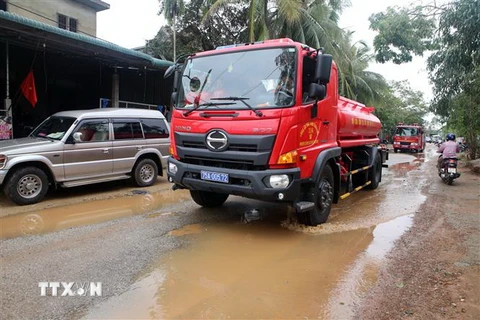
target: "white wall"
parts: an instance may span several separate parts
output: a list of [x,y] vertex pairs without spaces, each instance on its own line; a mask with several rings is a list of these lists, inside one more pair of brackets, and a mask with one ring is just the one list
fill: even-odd
[[[96,36],[96,10],[71,0],[8,0],[7,11],[13,13],[54,26],[58,26],[58,19],[57,14],[62,14],[77,19],[77,32],[85,33],[92,36]],[[30,11],[35,12],[36,14],[29,12]]]

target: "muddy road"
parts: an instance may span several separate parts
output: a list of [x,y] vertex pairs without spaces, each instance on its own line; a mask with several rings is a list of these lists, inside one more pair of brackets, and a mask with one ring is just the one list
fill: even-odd
[[[435,174],[435,154],[431,146],[422,155],[390,154],[389,169],[384,169],[382,185],[376,191],[361,191],[335,205],[326,224],[316,227],[306,227],[297,223],[294,214],[284,206],[231,196],[220,209],[201,209],[191,200],[188,191],[172,191],[165,179],[150,188],[134,189],[121,184],[100,185],[83,189],[59,190],[37,205],[16,207],[0,195],[0,313],[3,318],[25,318],[192,319],[244,319],[248,318],[293,319],[370,319],[425,315],[441,318],[445,316],[477,317],[480,295],[478,282],[479,188],[479,177],[466,173],[451,186],[445,186]],[[63,282],[72,283],[72,296],[62,296],[62,286],[54,297],[49,288],[43,297],[38,282]],[[101,283],[101,295],[78,294],[84,283]],[[427,282],[436,266],[441,272],[456,273],[450,279]],[[432,205],[440,195],[453,193],[457,202],[450,205],[444,197],[431,218]],[[420,283],[428,293],[436,286],[445,294],[442,299],[422,292],[409,282]],[[441,247],[452,236],[456,236],[456,246]],[[457,219],[455,205],[462,207],[462,219]],[[443,252],[445,259],[435,264],[439,254],[435,250]],[[409,262],[410,253],[417,260]],[[421,260],[433,255],[427,262]]]

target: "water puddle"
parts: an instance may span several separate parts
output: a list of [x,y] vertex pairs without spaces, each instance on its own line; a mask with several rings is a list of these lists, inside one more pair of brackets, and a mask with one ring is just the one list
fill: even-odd
[[191,224],[193,225],[188,225],[183,227],[179,229],[173,230],[168,233],[168,235],[179,237],[179,236],[183,236],[193,234],[197,234],[201,232],[202,232],[202,226],[199,224]]
[[[354,308],[376,282],[380,266],[396,240],[411,227],[413,216],[425,199],[420,190],[426,182],[424,176],[411,169],[422,165],[422,159],[406,155],[390,158],[396,160],[386,171],[381,187],[374,191],[361,191],[334,206],[328,223],[315,227],[307,227],[297,224],[293,216],[282,222],[286,212],[281,206],[244,201],[234,204],[235,198],[222,210],[241,210],[245,215],[235,223],[194,224],[171,232],[170,236],[180,236],[189,235],[191,242],[186,248],[169,252],[147,270],[156,270],[151,274],[142,274],[142,279],[135,283],[129,291],[106,302],[113,315],[119,314],[126,318],[154,318],[221,319],[294,318],[347,319],[352,317]],[[134,289],[143,297],[148,297],[148,303],[137,304],[131,303],[124,297],[131,294]],[[153,283],[148,278],[161,271],[163,279],[154,291],[150,285],[141,286],[142,281]],[[106,305],[100,305],[89,313],[87,318],[110,318],[110,313],[98,313]],[[394,179],[405,163],[415,166],[403,172],[405,182],[399,183]]]
[[[156,268],[165,272],[165,279],[158,287],[148,306],[128,303],[124,295],[130,295],[132,290],[142,290],[141,296],[151,295],[151,289],[148,285],[141,289],[141,282],[152,283],[144,279],[139,281],[126,294],[108,300],[109,309],[115,314],[130,315],[134,318],[180,318],[197,319],[293,318],[318,317],[327,304],[329,294],[343,274],[344,267],[353,263],[357,255],[368,247],[373,238],[372,229],[363,229],[334,234],[314,236],[289,231],[266,221],[259,221],[258,223],[245,225],[240,223],[233,225],[198,226],[204,231],[196,235],[192,245],[186,249],[172,252],[158,262]],[[90,313],[86,318],[110,318],[110,314],[98,313],[106,306],[101,306]]]
[[413,215],[407,215],[395,219],[386,223],[379,224],[373,231],[374,238],[372,242],[363,253],[361,253],[353,265],[348,270],[331,293],[328,305],[323,316],[327,319],[353,319],[355,309],[360,303],[369,289],[373,287],[376,283],[379,270],[386,255],[393,247],[395,241],[399,239],[412,225],[413,221]]
[[[393,244],[411,225],[412,216],[407,216],[370,228],[313,236],[308,234],[288,231],[263,221],[255,224],[218,225],[214,226],[191,225],[178,230],[175,236],[187,234],[192,230],[205,230],[196,234],[192,246],[186,249],[172,252],[159,261],[154,267],[154,272],[135,283],[129,291],[92,310],[85,318],[116,318],[119,314],[123,319],[140,318],[226,319],[281,318],[327,318],[344,319],[343,315],[348,316],[352,306],[360,299],[363,293],[375,283],[380,262]],[[144,298],[141,303],[135,303],[139,296]],[[136,300],[129,299],[133,294]]]
[[166,190],[159,193],[145,194],[139,194],[118,198],[88,202],[67,206],[46,209],[8,216],[0,218],[0,238],[5,239],[28,235],[46,233],[69,228],[93,224],[130,216],[151,212],[172,204],[190,199],[189,193],[180,191],[172,192],[174,191]]

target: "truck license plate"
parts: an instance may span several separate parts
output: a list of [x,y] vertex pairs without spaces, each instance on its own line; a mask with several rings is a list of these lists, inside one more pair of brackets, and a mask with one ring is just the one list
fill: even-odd
[[448,173],[456,173],[457,171],[457,169],[455,168],[448,168]]
[[204,180],[212,181],[216,182],[229,183],[229,175],[224,173],[219,173],[207,171],[201,171],[201,179]]

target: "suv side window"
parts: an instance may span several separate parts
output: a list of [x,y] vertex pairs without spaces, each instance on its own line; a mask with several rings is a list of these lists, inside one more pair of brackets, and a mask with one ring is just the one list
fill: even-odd
[[145,139],[167,138],[169,137],[169,131],[166,124],[164,120],[160,119],[141,119],[141,121],[145,135]]
[[137,139],[143,139],[143,134],[141,126],[139,122],[134,120],[114,120],[113,126],[114,130],[114,140]]
[[109,141],[109,121],[106,119],[96,119],[94,120],[88,120],[82,121],[78,127],[74,132],[74,135],[76,132],[81,133],[80,138],[81,142],[90,142]]

